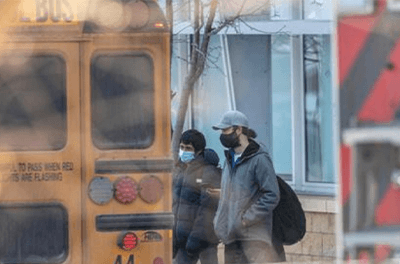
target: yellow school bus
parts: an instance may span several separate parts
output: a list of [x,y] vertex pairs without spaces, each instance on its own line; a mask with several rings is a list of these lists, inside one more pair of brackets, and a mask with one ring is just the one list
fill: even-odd
[[149,0],[101,0],[97,1],[45,0],[2,0],[0,6],[0,122],[0,263],[162,264],[172,262],[172,229],[173,225],[171,183],[172,158],[170,151],[170,100],[169,29],[164,15],[156,2]]

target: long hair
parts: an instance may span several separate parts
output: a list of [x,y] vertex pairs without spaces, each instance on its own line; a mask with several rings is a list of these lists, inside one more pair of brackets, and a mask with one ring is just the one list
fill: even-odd
[[[257,137],[257,133],[253,130],[247,127],[242,127],[242,133],[249,138],[253,139]],[[233,126],[234,130],[235,130],[239,127],[237,126]]]

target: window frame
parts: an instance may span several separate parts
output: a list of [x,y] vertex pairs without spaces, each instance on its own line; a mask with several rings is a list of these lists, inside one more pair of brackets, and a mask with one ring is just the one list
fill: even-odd
[[[339,153],[338,149],[339,143],[339,139],[338,116],[339,111],[338,107],[339,91],[336,79],[337,75],[336,62],[336,53],[335,49],[336,37],[334,33],[335,21],[307,20],[308,26],[302,33],[301,31],[291,36],[291,62],[292,78],[291,83],[292,87],[292,98],[299,98],[299,100],[292,100],[292,165],[293,171],[292,176],[292,180],[287,182],[300,194],[322,195],[335,196],[338,192],[338,182],[339,178],[338,167]],[[331,81],[332,105],[331,103],[332,111],[333,142],[333,176],[336,181],[335,183],[313,182],[307,182],[306,165],[306,137],[305,106],[304,101],[305,97],[304,80],[304,62],[303,35],[310,35],[326,34],[331,36],[331,67],[332,76]],[[293,17],[304,22],[303,11],[304,1],[295,1],[296,5],[293,9]],[[296,23],[296,21],[287,21],[287,23]],[[312,29],[317,27],[317,31]]]

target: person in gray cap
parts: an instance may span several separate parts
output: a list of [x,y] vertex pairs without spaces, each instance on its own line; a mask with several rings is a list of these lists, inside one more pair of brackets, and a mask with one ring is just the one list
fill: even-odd
[[223,168],[221,186],[221,195],[217,211],[214,220],[214,227],[217,235],[225,245],[225,264],[239,263],[260,263],[285,261],[285,254],[283,246],[274,242],[272,238],[272,228],[273,210],[278,204],[280,197],[279,188],[270,155],[253,139],[258,135],[249,126],[247,117],[239,111],[228,111],[223,116],[221,120],[213,129],[221,131],[220,140],[225,149],[226,160]]

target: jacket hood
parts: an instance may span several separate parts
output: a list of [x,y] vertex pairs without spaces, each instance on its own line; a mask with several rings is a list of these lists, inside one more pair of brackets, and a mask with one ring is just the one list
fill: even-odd
[[[251,139],[249,139],[249,144],[246,148],[241,156],[240,160],[237,162],[239,163],[249,158],[259,154],[262,153],[267,153],[257,142]],[[225,150],[225,155],[227,160],[231,162],[233,157],[235,153],[233,149],[228,149],[230,150]]]

